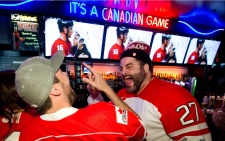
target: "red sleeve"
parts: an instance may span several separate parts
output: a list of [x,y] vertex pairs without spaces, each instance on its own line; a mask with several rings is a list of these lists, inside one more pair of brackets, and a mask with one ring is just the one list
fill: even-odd
[[51,50],[51,55],[55,55],[53,54],[55,53],[59,50],[62,50],[64,52],[64,56],[68,55],[70,53],[71,49],[72,48],[68,46],[71,42],[68,43],[68,44],[64,41],[60,39],[57,39],[53,44]]
[[[171,97],[166,100],[171,101],[171,106],[167,112],[160,119],[162,123],[167,134],[174,140],[181,140],[185,138],[188,140],[192,140],[196,139],[201,140],[201,139],[210,140],[211,138],[209,130],[201,109],[194,97],[186,91],[183,91],[180,89],[173,92],[173,96],[169,96]],[[183,93],[183,95],[179,97],[180,93]],[[175,93],[179,93],[179,95],[177,94]]]
[[[195,57],[195,56],[193,56],[193,53],[189,56],[187,64],[194,64],[195,63],[194,61],[196,60],[193,57]],[[193,57],[192,57],[193,56]]]
[[160,51],[159,52],[159,48],[154,54],[153,59],[152,58],[153,62],[161,62],[162,60],[162,56],[160,55],[162,55]]
[[58,50],[57,46],[57,42],[55,41],[52,46],[51,51],[51,55],[54,55]]
[[118,53],[118,49],[115,48],[114,45],[110,48],[108,55],[108,59],[119,59]]
[[195,52],[194,52],[189,56],[187,64],[195,64],[197,62],[198,58],[199,58],[197,53]]
[[[0,127],[4,128],[2,130],[1,128],[0,135],[0,139],[8,133],[7,137],[8,140],[17,139],[17,141],[19,137],[18,135],[20,134],[15,134],[13,133],[17,133],[15,132],[20,133],[27,125],[31,120],[33,120],[34,117],[27,113],[23,112],[17,114],[17,118],[16,119],[12,125],[11,128],[9,128],[9,127],[9,123],[5,121],[7,120],[5,119],[0,118],[1,120],[2,121],[6,123],[4,123],[0,122]],[[9,129],[11,130],[10,131],[8,134]],[[13,136],[11,135],[14,134]]]
[[120,45],[114,44],[110,49],[108,55],[108,59],[112,59],[119,60],[121,55],[123,51],[122,47],[118,46]]

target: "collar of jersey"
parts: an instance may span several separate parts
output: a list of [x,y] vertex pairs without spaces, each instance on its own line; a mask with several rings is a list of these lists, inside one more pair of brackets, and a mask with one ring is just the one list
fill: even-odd
[[46,114],[40,116],[40,117],[42,120],[51,121],[55,121],[60,120],[66,117],[75,113],[78,109],[77,109],[73,107],[66,107],[68,108],[63,108],[54,113]]

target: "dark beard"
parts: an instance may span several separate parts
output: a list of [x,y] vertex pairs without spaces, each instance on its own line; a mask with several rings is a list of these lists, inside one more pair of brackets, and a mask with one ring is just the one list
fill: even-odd
[[124,80],[124,77],[129,76],[133,79],[134,83],[135,84],[131,87],[126,87],[127,92],[128,92],[132,93],[137,94],[138,90],[139,92],[140,87],[146,76],[146,74],[143,68],[141,68],[139,73],[132,75],[124,75],[122,76]]
[[71,105],[73,105],[73,104],[77,98],[77,94],[75,93],[71,87],[72,86],[66,86],[64,85],[63,87],[66,94]]

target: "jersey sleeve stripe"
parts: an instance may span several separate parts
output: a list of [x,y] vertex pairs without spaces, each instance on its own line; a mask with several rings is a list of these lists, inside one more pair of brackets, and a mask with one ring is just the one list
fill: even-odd
[[[141,140],[144,140],[146,138],[147,134],[146,126],[144,124],[141,120],[139,120],[142,125],[139,126],[136,131],[132,136],[127,136],[127,138],[131,139],[132,141],[132,137],[133,137],[137,134],[139,133],[137,132],[140,132],[141,129],[141,132],[144,130],[143,134],[144,132],[143,137]],[[142,129],[143,129],[143,130],[142,131]]]
[[186,133],[192,131],[196,131],[206,129],[208,129],[208,127],[206,123],[206,122],[192,126],[187,127],[180,130],[178,130],[169,134],[169,136],[174,137],[174,136],[178,136],[178,135]]
[[184,134],[182,134],[178,136],[173,137],[171,138],[175,141],[179,141],[184,139],[185,138],[189,141],[189,140],[192,141],[194,137],[194,140],[199,141],[211,141],[211,136],[209,132],[208,133],[208,129],[204,129],[200,131],[191,131]]
[[60,138],[66,138],[64,139],[74,137],[75,138],[76,137],[89,136],[93,136],[94,139],[94,135],[124,135],[122,133],[110,132],[98,132],[96,133],[89,133],[83,134],[69,135],[57,135],[59,136],[52,135],[40,138],[34,141],[39,141],[51,138],[57,138],[55,139]]

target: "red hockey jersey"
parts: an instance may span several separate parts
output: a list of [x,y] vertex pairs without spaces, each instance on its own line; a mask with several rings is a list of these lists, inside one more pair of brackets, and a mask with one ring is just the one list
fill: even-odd
[[123,53],[124,49],[124,47],[123,46],[119,46],[116,42],[110,49],[108,55],[108,59],[112,59],[119,60],[122,53]]
[[158,49],[157,50],[154,55],[152,61],[155,62],[163,62],[161,61],[165,60],[166,54],[166,50],[164,50],[160,48]]
[[21,133],[20,140],[23,141],[35,141],[33,140],[39,141],[43,140],[48,141],[52,141],[56,140],[61,141],[75,140],[84,141],[108,141],[110,140],[115,141],[119,140],[122,141],[126,141],[130,140],[137,141],[141,140],[145,138],[146,132],[144,127],[142,123],[133,113],[123,110],[118,107],[112,105],[112,104],[104,102],[100,102],[92,105],[82,109],[77,109],[72,107],[68,108],[64,108],[56,112],[51,114],[47,114],[39,116],[24,129]]
[[[63,40],[60,38],[59,38],[56,40],[55,41],[52,46],[51,51],[51,55],[55,54],[58,50],[62,50],[63,51],[65,56],[70,55],[71,54],[72,46],[71,42],[69,41],[67,42]],[[73,53],[72,56],[74,55]]]
[[32,120],[33,120],[34,117],[27,113],[23,112],[17,114],[17,117],[12,125],[11,129],[9,123],[8,119],[0,117],[0,128],[1,126],[0,133],[0,141],[4,141],[4,138],[10,140],[18,140],[19,138],[20,133],[23,128],[25,128],[26,125]]
[[195,64],[197,61],[199,57],[199,54],[194,51],[189,57],[188,60],[187,64]]
[[187,90],[176,84],[164,81],[157,78],[154,78],[145,88],[141,93],[137,95],[127,92],[125,88],[120,90],[118,94],[140,117],[145,125],[147,129],[148,134],[146,138],[149,141],[178,141],[182,140],[193,141],[211,141],[211,135],[201,109],[196,100]]

